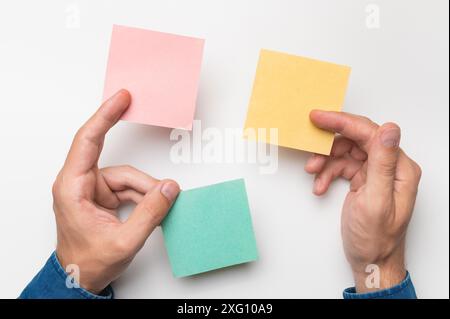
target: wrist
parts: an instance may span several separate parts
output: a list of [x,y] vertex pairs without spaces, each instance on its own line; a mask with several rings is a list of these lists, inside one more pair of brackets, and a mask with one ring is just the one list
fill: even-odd
[[355,282],[355,288],[357,293],[365,293],[390,288],[401,283],[404,279],[407,272],[404,264],[403,260],[390,260],[375,262],[370,264],[360,265],[352,268],[353,275]]
[[[61,266],[68,276],[70,274],[80,287],[89,292],[96,295],[100,295],[104,289],[108,286],[109,283],[99,283],[100,276],[94,275],[102,272],[95,271],[91,270],[93,269],[92,265],[88,265],[73,258],[67,256],[58,249],[56,251],[56,256]],[[76,269],[77,273],[70,272]],[[67,266],[71,265],[71,267]]]

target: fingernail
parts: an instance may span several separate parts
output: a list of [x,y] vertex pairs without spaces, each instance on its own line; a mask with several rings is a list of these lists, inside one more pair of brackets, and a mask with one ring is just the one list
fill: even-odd
[[171,203],[175,200],[178,195],[180,191],[180,190],[179,186],[175,183],[171,181],[167,182],[162,186],[161,191],[162,195],[168,199]]
[[400,130],[395,128],[396,129],[390,129],[383,132],[382,131],[381,137],[381,141],[384,146],[387,147],[391,148],[398,147],[400,142],[400,134],[401,136]]

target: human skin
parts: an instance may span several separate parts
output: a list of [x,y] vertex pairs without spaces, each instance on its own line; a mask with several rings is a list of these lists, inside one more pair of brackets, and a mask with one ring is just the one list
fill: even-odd
[[[63,268],[72,264],[78,265],[80,271],[79,282],[81,287],[97,294],[121,275],[152,232],[164,218],[180,191],[178,184],[171,180],[158,180],[130,166],[98,168],[98,160],[103,146],[106,133],[117,121],[130,104],[131,98],[127,91],[121,90],[103,104],[98,110],[77,132],[66,160],[53,185],[54,209],[57,227],[57,256]],[[330,156],[313,155],[305,167],[306,171],[316,175],[314,194],[323,195],[335,178],[343,177],[351,181],[350,190],[344,203],[341,226],[345,253],[353,271],[357,292],[364,292],[372,290],[365,285],[367,264],[378,264],[381,274],[380,289],[390,287],[402,281],[405,276],[404,251],[406,229],[412,214],[421,172],[420,167],[399,148],[400,130],[397,125],[390,123],[379,126],[366,118],[343,113],[313,111],[310,118],[317,127],[341,134],[335,140]],[[129,218],[123,222],[118,219],[117,210],[121,204],[130,201],[137,205]]]
[[[333,180],[342,177],[350,181],[350,188],[343,205],[341,220],[341,231],[345,254],[353,273],[357,293],[362,293],[391,287],[401,282],[405,277],[405,236],[413,211],[421,174],[420,166],[409,158],[399,146],[401,134],[399,126],[393,123],[386,123],[380,126],[367,118],[346,113],[314,110],[310,115],[311,121],[318,127],[338,134],[334,142],[330,156],[313,154],[305,165],[305,171],[315,175],[313,193],[319,196],[325,194]],[[379,287],[366,286],[366,280],[369,274],[365,271],[368,265],[378,265],[380,277]]]
[[[106,132],[117,122],[130,103],[131,97],[127,91],[121,90],[103,104],[98,110],[79,130],[76,134],[66,160],[53,185],[54,210],[57,227],[57,244],[56,253],[59,261],[64,269],[69,265],[77,265],[79,269],[79,282],[80,286],[95,294],[100,293],[125,270],[151,233],[160,223],[166,214],[180,191],[178,184],[171,180],[158,180],[130,166],[98,168],[98,160],[103,146]],[[125,223],[118,219],[117,209],[121,203],[132,201],[137,205]]]

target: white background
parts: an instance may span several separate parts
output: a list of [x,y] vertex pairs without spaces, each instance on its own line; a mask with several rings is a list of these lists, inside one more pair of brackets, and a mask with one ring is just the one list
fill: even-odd
[[[365,115],[378,122],[395,121],[402,127],[402,147],[422,166],[424,173],[407,241],[407,267],[412,275],[419,297],[449,297],[449,146],[448,1],[374,0],[234,1],[230,0],[146,1],[36,1],[2,0],[0,4],[0,187],[1,209],[0,236],[0,297],[15,298],[40,268],[55,247],[55,228],[52,209],[51,185],[64,159],[74,133],[101,102],[110,34],[113,23],[206,38],[196,118],[201,119],[204,127],[243,127],[260,48],[272,49],[352,66],[351,78],[344,107],[346,111]],[[333,185],[328,195],[317,199],[311,194],[312,178],[302,170],[308,153],[280,148],[278,173],[261,176],[255,164],[210,164],[174,165],[169,158],[169,130],[121,122],[108,135],[101,161],[102,165],[130,164],[155,176],[175,178],[186,189],[239,177],[245,177],[260,256],[259,261],[190,278],[176,279],[172,276],[159,228],[150,238],[131,266],[114,285],[118,297],[287,297],[299,298],[322,297],[339,298],[343,289],[353,284],[351,274],[343,254],[339,228],[341,207],[348,186],[343,180]],[[366,28],[366,6],[371,2],[380,7],[380,29]],[[66,21],[72,4],[79,8],[81,28],[66,28]]]

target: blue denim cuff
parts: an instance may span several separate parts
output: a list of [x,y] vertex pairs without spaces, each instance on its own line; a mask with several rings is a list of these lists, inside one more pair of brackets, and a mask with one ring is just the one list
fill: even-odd
[[409,272],[407,272],[405,278],[402,282],[397,285],[390,288],[385,289],[377,291],[365,293],[357,293],[355,287],[348,288],[344,290],[343,295],[344,299],[416,299],[417,297],[415,291]]
[[72,287],[66,286],[67,274],[60,264],[54,251],[44,266],[23,291],[19,297],[21,299],[111,299],[115,296],[113,290],[110,285],[104,289],[101,294],[97,295],[90,292],[82,288]]

